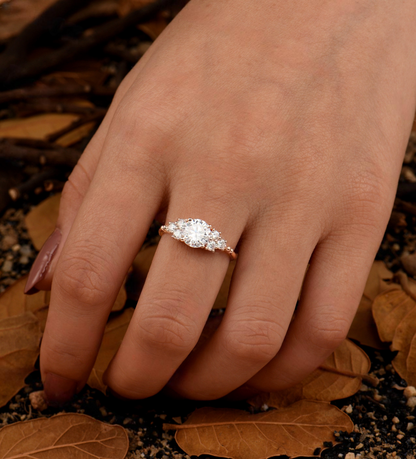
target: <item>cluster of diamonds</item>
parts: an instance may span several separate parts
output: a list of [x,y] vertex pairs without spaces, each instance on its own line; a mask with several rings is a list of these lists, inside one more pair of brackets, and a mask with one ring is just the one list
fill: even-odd
[[232,251],[226,244],[226,240],[221,238],[221,233],[217,231],[204,221],[199,219],[190,219],[180,219],[175,222],[171,222],[167,225],[161,227],[161,231],[169,233],[173,236],[172,237],[183,242],[189,246],[195,248],[203,248],[213,252],[217,249],[224,251]]

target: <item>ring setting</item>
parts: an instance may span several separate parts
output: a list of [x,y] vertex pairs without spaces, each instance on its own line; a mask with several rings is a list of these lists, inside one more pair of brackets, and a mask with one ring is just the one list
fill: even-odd
[[236,259],[237,256],[233,249],[227,246],[227,241],[221,237],[221,233],[203,220],[190,218],[186,219],[179,219],[175,222],[170,222],[166,225],[163,225],[159,230],[159,235],[170,234],[175,239],[180,241],[193,248],[199,248],[214,252],[218,250],[225,252],[229,255],[231,259]]

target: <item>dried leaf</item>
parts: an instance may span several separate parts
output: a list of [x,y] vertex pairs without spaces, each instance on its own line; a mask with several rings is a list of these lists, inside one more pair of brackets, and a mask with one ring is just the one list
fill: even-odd
[[403,318],[416,306],[416,302],[411,298],[402,290],[394,290],[385,292],[377,296],[373,303],[373,314],[377,327],[380,338],[383,342],[389,342],[393,341],[396,330]]
[[3,41],[19,33],[25,26],[31,22],[42,12],[53,3],[56,1],[54,0],[14,0],[1,5],[0,6],[0,40]]
[[106,327],[101,345],[93,368],[87,383],[90,387],[95,388],[105,393],[107,387],[103,382],[102,377],[109,364],[116,353],[122,341],[134,311],[132,307],[123,312],[121,315],[111,318]]
[[[312,373],[300,383],[288,389],[271,393],[268,398],[261,397],[261,404],[265,403],[270,406],[280,408],[288,406],[299,400],[305,399],[321,401],[330,401],[348,397],[356,393],[360,388],[362,380],[367,374],[371,366],[370,360],[364,351],[352,342],[346,339],[326,360],[323,366]],[[256,398],[249,402],[254,405],[258,405]]]
[[379,261],[375,261],[370,271],[362,298],[352,324],[348,333],[348,338],[353,339],[365,345],[378,349],[386,349],[387,347],[379,338],[372,314],[372,304],[376,296],[383,291],[401,288],[392,282],[393,277],[393,273],[389,271],[383,262]]
[[61,194],[59,193],[43,201],[27,214],[25,218],[25,223],[30,237],[34,246],[38,250],[40,250],[44,243],[54,230],[56,225],[56,222],[58,217]]
[[50,291],[41,291],[28,297],[23,293],[27,278],[27,276],[24,276],[12,284],[0,297],[0,320],[11,317],[17,316],[26,312],[32,312],[38,320],[41,331],[43,332],[46,321],[47,313],[50,300]]
[[[387,341],[392,341],[391,349],[398,352],[392,363],[399,375],[410,385],[416,386],[416,302],[409,294],[413,294],[409,288],[407,292],[403,290],[388,291],[381,294],[376,298],[373,304],[373,313],[375,322],[381,339]],[[403,285],[408,288],[407,276],[402,273],[400,277]]]
[[46,140],[47,136],[68,126],[80,117],[78,116],[80,115],[59,113],[53,113],[49,114],[43,114],[30,117],[0,121],[0,137],[12,137],[38,139]]
[[177,429],[176,440],[180,447],[189,455],[198,455],[206,454],[237,459],[265,459],[273,456],[284,455],[291,457],[296,457],[308,455],[312,456],[315,449],[322,446],[325,441],[337,441],[332,433],[336,430],[352,431],[353,423],[347,415],[328,403],[302,400],[288,407],[278,411],[274,410],[259,414],[252,415],[240,410],[229,409],[203,408],[195,411],[183,425],[166,425],[165,428]]
[[391,348],[394,351],[399,351],[392,363],[394,368],[401,377],[406,380],[407,384],[411,386],[416,386],[416,308],[414,307],[401,321],[395,332]]
[[[0,407],[5,405],[25,384],[25,379],[34,369],[34,365],[39,353],[39,346],[41,334],[38,321],[32,313],[26,313],[18,316],[6,318],[0,321]],[[0,441],[0,450],[1,448],[1,439]]]
[[30,458],[77,459],[124,459],[127,453],[129,444],[127,432],[120,426],[106,424],[82,414],[62,414],[49,418],[42,418],[11,424],[0,429],[0,459]]

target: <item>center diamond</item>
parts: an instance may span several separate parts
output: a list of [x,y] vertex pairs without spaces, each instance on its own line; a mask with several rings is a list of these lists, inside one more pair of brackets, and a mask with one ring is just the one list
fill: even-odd
[[207,223],[202,220],[189,220],[186,224],[182,230],[183,234],[183,241],[188,245],[195,248],[204,247],[208,243],[209,239],[209,235],[210,229]]

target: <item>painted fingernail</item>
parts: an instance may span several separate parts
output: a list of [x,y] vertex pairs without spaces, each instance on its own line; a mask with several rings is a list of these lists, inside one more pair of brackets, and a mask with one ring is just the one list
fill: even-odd
[[77,382],[68,378],[52,373],[47,373],[44,383],[44,390],[48,405],[52,406],[59,407],[70,401],[75,394],[77,386]]
[[36,286],[45,276],[51,261],[56,252],[62,237],[62,233],[57,227],[43,245],[31,268],[25,288],[24,293],[30,295],[38,292],[39,291]]

